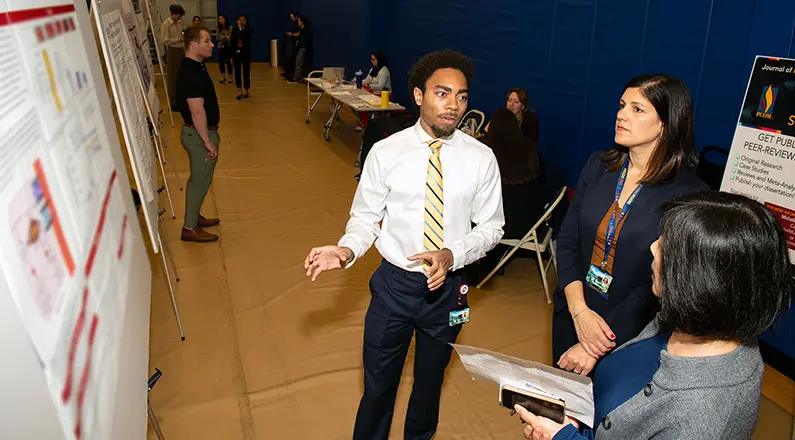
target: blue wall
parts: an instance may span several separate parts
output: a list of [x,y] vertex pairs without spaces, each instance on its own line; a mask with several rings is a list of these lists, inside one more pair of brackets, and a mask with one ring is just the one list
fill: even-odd
[[[344,66],[348,74],[369,68],[369,51],[386,50],[390,60],[396,101],[410,104],[406,75],[413,62],[429,51],[444,48],[459,49],[474,59],[477,70],[471,88],[470,106],[490,114],[503,104],[506,91],[514,87],[527,88],[532,106],[539,114],[541,135],[540,148],[546,158],[566,171],[569,185],[575,185],[581,166],[592,152],[612,146],[614,118],[623,84],[639,73],[664,72],[683,78],[690,87],[695,105],[698,148],[710,145],[729,147],[755,54],[795,58],[795,0],[438,0],[432,3],[415,0],[350,0],[343,2],[311,0],[218,0],[219,12],[232,14],[247,13],[256,32],[254,59],[268,61],[269,40],[283,35],[290,27],[288,12],[295,9],[309,17],[314,30],[314,66]],[[766,336],[770,343],[792,356],[793,318]]]
[[697,145],[730,145],[750,68],[755,54],[785,57],[795,55],[795,0],[572,0],[438,0],[431,5],[417,0],[328,2],[313,0],[294,0],[286,3],[272,0],[218,0],[219,11],[230,14],[247,13],[256,32],[254,59],[267,62],[270,38],[278,38],[290,27],[288,12],[295,9],[309,17],[314,33],[314,66],[344,66],[348,75],[369,68],[369,51],[386,50],[391,63],[396,100],[408,104],[407,71],[415,60],[431,50],[451,47],[467,53],[477,64],[470,105],[489,114],[503,104],[505,91],[513,87],[525,87],[530,95],[531,106],[539,113],[541,129],[540,151],[566,172],[570,186],[575,184],[581,166],[591,152],[612,146],[613,121],[624,82],[640,73],[656,71],[675,75],[688,82],[695,102]]

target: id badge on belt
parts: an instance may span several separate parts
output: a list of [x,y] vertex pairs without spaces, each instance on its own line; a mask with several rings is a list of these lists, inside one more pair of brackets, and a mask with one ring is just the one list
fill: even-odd
[[468,287],[465,283],[459,287],[457,308],[449,313],[449,326],[453,327],[457,325],[468,323],[470,320],[470,307],[463,307],[463,299],[468,292]]

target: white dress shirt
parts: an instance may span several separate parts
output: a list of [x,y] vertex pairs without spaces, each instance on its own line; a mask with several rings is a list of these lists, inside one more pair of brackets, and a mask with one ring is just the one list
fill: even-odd
[[[423,252],[423,242],[427,167],[431,151],[426,141],[433,140],[418,123],[375,144],[366,159],[351,209],[351,217],[338,246],[351,248],[355,259],[349,263],[348,268],[369,249],[375,239],[380,254],[391,264],[409,271],[422,272],[422,261],[409,261],[407,257]],[[475,139],[457,130],[449,139],[441,139],[444,143],[440,151],[444,191],[444,246],[452,252],[454,259],[452,270],[457,270],[481,258],[498,243],[503,234],[504,216],[503,212],[501,181],[498,164],[492,150]]]

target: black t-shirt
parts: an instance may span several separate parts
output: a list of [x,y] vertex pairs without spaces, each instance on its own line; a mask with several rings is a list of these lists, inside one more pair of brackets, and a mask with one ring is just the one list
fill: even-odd
[[187,100],[190,98],[203,98],[207,121],[208,126],[217,126],[220,121],[220,109],[212,80],[208,73],[204,64],[196,61],[186,56],[182,60],[177,77],[176,86],[176,96],[180,111],[184,121],[186,124],[193,125],[192,115]]
[[300,29],[300,33],[297,41],[297,45],[298,49],[309,49],[311,42],[311,32],[308,25],[305,25],[304,28]]

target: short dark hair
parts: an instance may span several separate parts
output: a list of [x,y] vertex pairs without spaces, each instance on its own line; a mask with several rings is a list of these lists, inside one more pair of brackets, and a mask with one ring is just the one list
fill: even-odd
[[180,15],[184,16],[185,15],[185,11],[183,7],[177,4],[173,4],[169,6],[169,10],[172,15]]
[[772,212],[759,203],[741,195],[712,191],[704,191],[679,197],[664,204],[661,222],[661,311],[659,317],[665,327],[695,336],[749,342],[754,340],[773,324],[778,313],[790,305],[793,269],[789,261],[786,237],[782,226]]
[[413,92],[415,88],[419,88],[424,94],[428,79],[438,70],[446,68],[451,68],[461,71],[464,75],[468,85],[471,84],[472,77],[474,72],[474,65],[471,59],[465,55],[457,51],[447,49],[429,53],[418,60],[411,69],[409,73],[409,95],[413,97]]
[[192,21],[194,21],[198,18],[201,23],[202,21],[202,20],[200,16],[194,16],[192,19]]
[[[681,79],[665,74],[643,74],[632,79],[624,86],[624,92],[629,88],[639,88],[644,97],[653,105],[663,125],[663,129],[656,147],[650,158],[645,175],[641,178],[640,183],[654,185],[672,182],[681,168],[694,170],[698,162],[695,145],[693,108],[691,94],[686,84]],[[617,145],[604,156],[604,161],[610,171],[618,170],[628,158],[628,148]]]
[[201,38],[201,33],[202,31],[206,32],[211,35],[210,31],[207,27],[199,25],[186,27],[184,33],[184,49],[188,50],[191,42],[200,42]]

